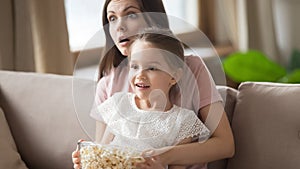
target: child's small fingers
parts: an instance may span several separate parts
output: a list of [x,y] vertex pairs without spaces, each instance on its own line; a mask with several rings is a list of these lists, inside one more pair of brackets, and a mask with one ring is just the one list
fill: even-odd
[[76,142],[79,143],[85,141],[84,139],[80,139]]
[[78,158],[73,158],[72,160],[74,164],[80,164],[80,159]]
[[149,157],[153,156],[153,155],[155,151],[152,149],[148,149],[150,150],[145,150],[144,153],[143,151],[141,155],[144,157]]
[[78,164],[74,164],[73,167],[75,169],[80,169],[82,167]]
[[78,150],[76,150],[72,152],[72,158],[76,158],[79,157],[80,153]]

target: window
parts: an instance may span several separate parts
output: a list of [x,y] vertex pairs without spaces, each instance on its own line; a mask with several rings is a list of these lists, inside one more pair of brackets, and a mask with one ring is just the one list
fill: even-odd
[[[102,25],[102,11],[104,0],[90,0],[86,1],[82,0],[65,0],[66,16],[67,20],[67,24],[69,35],[69,39],[70,47],[71,51],[78,51],[82,50],[92,37],[101,29]],[[198,5],[197,4],[198,0],[188,0],[190,1],[182,0],[163,0],[167,13],[174,18],[179,18],[183,20],[181,21],[187,22],[197,27],[198,18],[197,9]],[[104,45],[104,42],[100,40],[100,42],[88,45],[88,48],[96,48]],[[189,31],[188,29],[177,27],[173,30],[178,33]],[[172,18],[170,25],[175,25],[172,22]]]

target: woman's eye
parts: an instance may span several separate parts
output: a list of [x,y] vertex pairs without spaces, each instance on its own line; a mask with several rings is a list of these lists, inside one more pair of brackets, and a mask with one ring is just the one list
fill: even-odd
[[147,69],[153,71],[160,70],[155,67],[150,67]]
[[131,65],[130,68],[132,69],[136,69],[134,70],[138,69],[138,66],[136,65]]
[[108,18],[109,22],[113,22],[116,21],[117,18],[115,16],[111,16]]
[[135,19],[137,18],[137,14],[135,13],[131,13],[127,15],[128,18]]

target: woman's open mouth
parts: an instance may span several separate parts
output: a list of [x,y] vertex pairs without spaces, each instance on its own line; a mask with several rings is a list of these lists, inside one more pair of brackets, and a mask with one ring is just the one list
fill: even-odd
[[127,46],[130,41],[130,39],[129,38],[121,37],[120,36],[119,41],[120,46]]
[[131,41],[127,38],[124,39],[122,39],[118,42],[121,43]]

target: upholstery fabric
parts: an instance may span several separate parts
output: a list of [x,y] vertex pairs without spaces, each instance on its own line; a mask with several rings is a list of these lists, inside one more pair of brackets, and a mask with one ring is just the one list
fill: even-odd
[[25,164],[22,160],[18,152],[14,141],[12,136],[3,111],[0,106],[0,168],[11,169],[27,169],[26,165]]
[[236,147],[235,156],[229,160],[227,169],[264,169],[268,168],[277,169],[293,169],[300,166],[299,153],[300,155],[300,140],[299,136],[300,124],[300,84],[254,83],[248,82],[246,83],[242,83],[239,87],[239,92],[232,122],[232,127],[234,135]]
[[[26,163],[28,168],[35,169],[72,168],[71,153],[75,150],[78,139],[90,140],[82,128],[77,118],[76,112],[83,111],[88,114],[88,109],[83,110],[79,108],[75,111],[73,101],[73,94],[72,90],[73,80],[71,76],[64,76],[49,74],[28,73],[18,72],[0,71],[0,89],[1,87],[0,104],[3,109],[7,111],[6,116],[12,134],[20,154]],[[82,88],[82,92],[87,92],[86,90],[91,82],[83,80]],[[89,98],[81,98],[81,102],[85,105],[83,101]],[[76,94],[84,97],[84,95],[77,92]],[[78,82],[77,87],[80,87]]]

